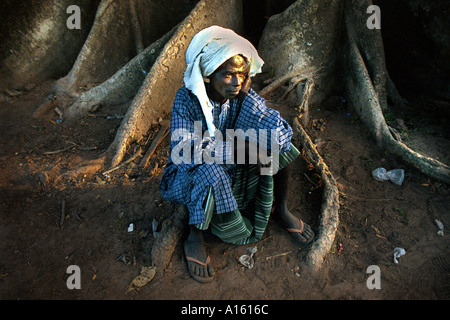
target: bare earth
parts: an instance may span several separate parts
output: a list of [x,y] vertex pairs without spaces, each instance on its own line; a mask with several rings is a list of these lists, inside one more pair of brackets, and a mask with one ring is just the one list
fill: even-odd
[[[383,151],[378,150],[362,125],[346,107],[338,107],[333,99],[321,106],[312,106],[312,122],[307,129],[338,183],[340,192],[340,222],[334,245],[326,260],[320,273],[313,277],[304,275],[302,258],[309,248],[299,249],[277,220],[272,221],[262,241],[256,244],[255,265],[252,269],[245,268],[237,261],[240,256],[247,253],[247,246],[235,246],[222,243],[214,238],[208,239],[207,248],[216,272],[215,282],[200,284],[191,279],[179,243],[167,270],[157,270],[157,276],[138,291],[126,292],[131,282],[141,271],[142,266],[151,266],[152,222],[155,218],[159,225],[173,213],[174,205],[164,201],[157,190],[167,155],[168,137],[160,146],[145,170],[137,169],[139,159],[111,173],[109,179],[100,172],[75,179],[54,179],[87,161],[95,159],[111,144],[121,120],[106,118],[115,115],[114,111],[99,111],[73,124],[57,122],[58,114],[53,114],[51,119],[35,120],[31,116],[47,94],[50,83],[45,83],[12,97],[2,91],[0,100],[0,299],[48,299],[52,300],[73,299],[137,299],[280,300],[315,299],[450,299],[450,243],[449,186],[432,180]],[[321,195],[320,180],[303,157],[295,160],[289,197],[291,211],[317,229],[320,210]],[[436,120],[420,118],[413,128],[408,122],[404,131],[405,140],[421,152],[429,153],[448,164],[450,147],[444,129],[435,126]],[[373,179],[370,171],[378,167],[406,169],[405,181],[400,187],[389,181],[379,182]],[[81,290],[69,290],[66,285],[69,265],[78,265],[81,271]],[[381,273],[381,289],[368,289],[366,282],[370,275],[366,269],[372,265],[379,266]],[[288,100],[272,104],[292,123],[293,109]],[[406,254],[394,265],[393,250],[397,247],[405,248]],[[445,225],[444,236],[439,236],[435,218]],[[426,98],[409,97],[411,103],[431,103]],[[134,223],[134,232],[127,232],[130,223]],[[158,128],[156,124],[150,140],[157,134]],[[124,114],[119,106],[116,114]]]

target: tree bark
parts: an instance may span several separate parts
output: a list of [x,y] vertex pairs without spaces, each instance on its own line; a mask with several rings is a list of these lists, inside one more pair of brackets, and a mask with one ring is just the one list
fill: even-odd
[[327,254],[330,250],[334,241],[336,232],[339,224],[339,191],[335,179],[324,161],[317,150],[315,145],[311,140],[308,135],[299,122],[299,118],[294,118],[294,128],[300,137],[301,143],[309,159],[313,164],[315,169],[320,173],[322,181],[323,189],[321,210],[320,221],[316,238],[312,244],[311,248],[305,259],[307,267],[306,272],[315,272],[319,271]]
[[0,9],[0,71],[4,85],[8,87],[19,88],[31,82],[40,82],[65,75],[69,71],[86,39],[95,15],[95,9],[98,5],[99,0],[82,0],[76,2],[80,8],[82,16],[80,29],[69,30],[66,24],[68,17],[67,8],[75,2],[70,0],[52,1],[39,1],[25,0],[21,1],[3,0]]
[[[135,53],[133,40],[129,18],[129,6],[127,1],[102,0],[97,10],[94,23],[87,39],[79,53],[76,61],[68,74],[54,83],[53,90],[57,97],[62,96],[77,97],[82,90],[101,83],[105,81],[117,71],[121,67],[131,60]],[[105,48],[111,48],[106,51]]]
[[88,112],[94,111],[99,105],[107,106],[111,106],[130,102],[136,95],[151,67],[158,57],[162,49],[175,32],[176,26],[171,31],[155,42],[134,58],[107,80],[101,84],[83,93],[77,98],[69,103],[63,110],[65,119],[77,119]]

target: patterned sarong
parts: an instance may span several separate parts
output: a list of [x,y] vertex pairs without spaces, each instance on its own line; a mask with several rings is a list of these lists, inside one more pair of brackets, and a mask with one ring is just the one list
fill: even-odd
[[[259,241],[262,237],[268,224],[273,202],[273,175],[258,175],[256,163],[248,165],[240,165],[236,167],[236,173],[232,189],[239,208],[229,213],[215,214],[215,204],[212,189],[209,187],[207,196],[204,203],[205,222],[195,225],[198,229],[205,230],[211,227],[211,232],[225,242],[235,244],[246,244]],[[298,149],[292,145],[290,151],[279,154],[279,171],[295,159],[299,154]]]

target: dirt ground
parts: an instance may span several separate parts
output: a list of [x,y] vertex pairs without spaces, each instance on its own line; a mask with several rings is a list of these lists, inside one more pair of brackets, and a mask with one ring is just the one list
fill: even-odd
[[[138,291],[126,292],[131,282],[140,272],[142,266],[151,266],[152,224],[154,220],[160,224],[173,213],[175,206],[163,200],[158,191],[158,186],[167,156],[167,137],[145,170],[137,168],[140,158],[104,177],[101,171],[85,177],[66,179],[62,175],[80,166],[85,161],[98,158],[113,140],[121,119],[115,115],[123,115],[123,107],[107,111],[101,109],[73,124],[59,121],[56,113],[49,119],[33,119],[32,114],[49,92],[50,83],[45,83],[17,92],[0,92],[0,300],[39,299],[118,299],[122,300],[167,299],[251,300],[342,299],[450,299],[450,243],[449,186],[432,180],[395,158],[387,152],[378,150],[357,118],[335,96],[321,106],[312,106],[312,122],[307,129],[338,183],[340,194],[339,226],[333,247],[317,276],[306,276],[302,259],[309,248],[299,248],[276,220],[272,220],[262,241],[256,244],[255,265],[252,269],[245,268],[237,261],[240,256],[247,253],[247,246],[235,246],[222,243],[214,238],[208,238],[207,249],[216,270],[216,279],[213,283],[201,284],[191,279],[179,244],[166,270],[157,270],[157,276]],[[401,130],[405,141],[422,152],[431,154],[450,164],[448,133],[441,113],[425,111],[440,102],[427,97],[407,96],[410,104],[423,106],[424,114],[435,115],[434,119],[422,115],[389,113],[386,117],[396,126],[398,118],[404,119],[404,126]],[[320,180],[304,158],[298,158],[293,164],[289,197],[290,209],[317,230],[321,198]],[[405,179],[402,186],[374,180],[370,172],[377,167],[405,169]],[[66,285],[69,274],[66,269],[72,265],[79,265],[81,273],[81,289],[69,290]],[[381,289],[368,289],[366,283],[370,274],[366,269],[377,264],[381,273]],[[271,103],[292,123],[293,108],[288,101]],[[406,252],[397,265],[393,261],[393,250],[397,247],[405,248]],[[443,236],[439,236],[435,219],[441,220],[445,227]],[[158,128],[156,124],[149,141],[156,135]],[[134,223],[134,231],[128,232],[129,223]]]

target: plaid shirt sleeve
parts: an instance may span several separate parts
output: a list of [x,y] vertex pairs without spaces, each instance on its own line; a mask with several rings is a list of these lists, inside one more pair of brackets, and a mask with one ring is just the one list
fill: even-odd
[[[267,107],[264,99],[257,94],[253,89],[250,89],[248,94],[243,101],[242,104],[239,116],[237,119],[235,129],[241,129],[246,133],[248,138],[262,147],[265,147],[259,143],[264,141],[261,138],[261,133],[265,132],[267,140],[267,150],[276,151],[280,153],[289,151],[291,147],[291,140],[293,133],[291,126],[283,119],[278,111]],[[271,134],[276,134],[276,141],[271,141]],[[278,150],[273,150],[276,145]]]

